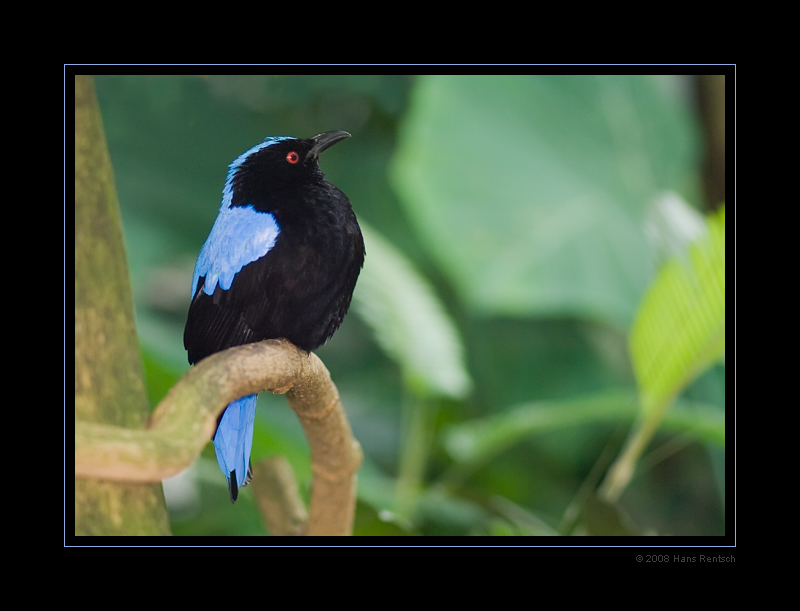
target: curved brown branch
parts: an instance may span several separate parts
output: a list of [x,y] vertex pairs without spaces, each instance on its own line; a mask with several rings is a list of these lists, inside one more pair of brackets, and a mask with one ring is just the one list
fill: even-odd
[[351,533],[355,507],[356,474],[363,457],[360,445],[353,436],[338,394],[338,390],[331,380],[329,372],[321,361],[312,354],[287,395],[289,405],[297,414],[308,440],[311,451],[312,483],[308,535],[344,535]]
[[253,465],[253,480],[254,496],[260,512],[270,533],[276,536],[295,536],[305,534],[308,520],[308,514],[299,493],[298,487],[292,467],[283,456],[273,456],[261,460]]
[[297,413],[309,441],[313,476],[310,517],[306,534],[350,534],[355,502],[355,475],[362,458],[360,446],[353,437],[336,389],[324,364],[313,354],[308,355],[285,340],[269,340],[234,348],[209,356],[187,372],[157,407],[146,429],[141,430],[75,421],[75,476],[119,481],[152,482],[172,476],[188,466],[196,457],[213,434],[217,416],[232,401],[244,395],[267,390],[286,394],[290,405]]

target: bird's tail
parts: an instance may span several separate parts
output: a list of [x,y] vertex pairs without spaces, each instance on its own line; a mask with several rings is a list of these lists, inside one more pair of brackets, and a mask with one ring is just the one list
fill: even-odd
[[229,404],[220,421],[213,440],[219,466],[227,480],[230,494],[231,501],[235,502],[238,497],[238,488],[247,484],[251,480],[250,459],[253,439],[254,423],[257,395],[253,394],[244,397]]

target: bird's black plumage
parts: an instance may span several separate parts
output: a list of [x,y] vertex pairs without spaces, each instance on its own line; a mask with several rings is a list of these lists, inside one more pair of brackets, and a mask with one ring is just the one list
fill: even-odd
[[[363,238],[349,199],[342,191],[326,180],[318,164],[319,153],[350,135],[340,131],[323,133],[308,139],[270,138],[248,151],[231,164],[223,195],[223,204],[213,229],[198,258],[193,281],[193,296],[184,333],[184,343],[190,363],[194,364],[209,355],[233,346],[274,338],[285,338],[306,351],[311,351],[326,342],[339,327],[349,307],[353,291],[365,257]],[[247,482],[236,446],[236,466],[220,459],[218,438],[225,422],[224,414],[214,437],[220,466],[228,478],[233,501],[236,486]],[[236,436],[244,435],[234,426]]]

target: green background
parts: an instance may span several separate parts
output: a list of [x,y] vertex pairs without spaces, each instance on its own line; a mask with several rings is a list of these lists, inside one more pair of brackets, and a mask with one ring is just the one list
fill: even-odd
[[[188,367],[182,341],[194,261],[217,215],[228,163],[268,135],[308,136],[341,128],[354,136],[325,152],[320,163],[329,180],[347,193],[366,233],[367,259],[350,314],[332,340],[317,351],[330,370],[367,459],[360,474],[356,534],[538,534],[603,532],[602,516],[589,494],[625,439],[636,412],[636,387],[627,351],[627,334],[643,295],[668,252],[652,229],[658,197],[668,192],[699,210],[720,203],[701,201],[701,134],[691,76],[262,76],[95,76],[122,211],[139,334],[153,406]],[[724,436],[684,424],[691,414],[720,414],[724,407],[724,365],[715,365],[687,389],[640,464],[639,472],[619,503],[626,532],[677,535],[724,535]],[[247,489],[232,507],[210,445],[195,465],[166,487],[174,534],[264,534]],[[252,458],[285,453],[306,486],[310,478],[307,445],[283,397],[260,396]]]

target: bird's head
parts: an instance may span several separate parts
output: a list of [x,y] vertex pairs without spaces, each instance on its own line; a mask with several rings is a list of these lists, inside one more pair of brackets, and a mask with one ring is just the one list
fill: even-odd
[[307,139],[299,139],[283,137],[271,137],[244,153],[231,164],[223,194],[230,199],[230,205],[253,205],[257,208],[270,209],[270,203],[288,189],[312,185],[324,178],[318,163],[319,155],[334,144],[350,136],[346,131],[333,131],[323,133]]

